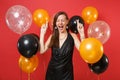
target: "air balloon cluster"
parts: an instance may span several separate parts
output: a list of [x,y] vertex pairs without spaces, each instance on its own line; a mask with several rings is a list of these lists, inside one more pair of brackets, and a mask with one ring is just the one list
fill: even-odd
[[38,58],[36,54],[38,52],[39,48],[39,37],[37,35],[33,34],[24,34],[26,35],[22,35],[19,39],[17,43],[17,47],[18,51],[20,54],[21,55],[18,62],[19,64],[20,69],[25,72],[27,73],[31,73],[36,70],[37,67],[39,62]]
[[96,74],[100,74],[106,71],[108,67],[109,63],[109,61],[107,56],[104,52],[104,49],[103,44],[104,44],[109,40],[110,36],[110,27],[108,23],[106,21],[102,20],[98,20],[98,12],[96,8],[91,6],[87,6],[89,7],[85,7],[82,11],[82,18],[84,19],[85,23],[89,25],[87,31],[88,38],[87,38],[81,42],[80,49],[80,54],[85,62],[88,63],[88,68],[89,66],[90,70]]
[[97,8],[96,8],[92,6],[88,6],[84,8],[83,9],[80,17],[80,15],[75,15],[71,17],[68,24],[69,28],[73,33],[78,34],[77,25],[76,19],[77,21],[78,19],[80,23],[83,24],[83,28],[86,23],[88,25],[87,34],[88,37],[83,40],[80,45],[79,52],[82,59],[87,63],[89,68],[90,68],[90,70],[96,74],[100,74],[104,72],[107,68],[109,64],[109,62],[108,58],[104,52],[104,49],[103,44],[104,44],[109,40],[110,36],[110,27],[108,23],[103,20],[98,20],[98,12]]
[[29,74],[35,71],[39,63],[39,59],[38,59],[37,55],[36,55],[39,50],[39,37],[35,34],[34,33],[24,34],[28,29],[30,29],[32,22],[33,20],[34,22],[37,26],[41,27],[42,24],[46,23],[46,21],[49,21],[49,15],[47,11],[43,9],[36,9],[33,13],[33,14],[31,13],[29,9],[24,6],[20,5],[15,5],[11,7],[7,10],[5,18],[7,26],[10,30],[20,35],[20,37],[17,42],[17,47],[19,54],[20,52],[20,57],[18,63],[19,66],[22,71]]
[[[107,68],[109,64],[109,62],[108,58],[105,54],[104,51],[103,44],[107,42],[110,37],[110,27],[107,22],[106,22],[102,20],[97,20],[98,16],[98,11],[95,7],[89,6],[87,7],[85,7],[82,11],[81,16],[77,15],[72,16],[69,21],[68,26],[69,28],[73,33],[78,34],[77,28],[77,24],[76,20],[79,20],[80,23],[84,25],[87,24],[89,25],[87,31],[87,33],[88,37],[81,42],[79,50],[80,54],[80,55],[84,61],[88,64],[88,66],[93,73],[99,74],[103,73]],[[43,24],[50,20],[50,19],[49,15],[47,11],[43,9],[37,9],[33,12],[33,16],[31,13],[27,8],[21,5],[15,5],[11,7],[10,7],[7,12],[5,17],[8,28],[14,32],[21,35],[17,43],[17,47],[18,51],[20,54],[21,55],[18,62],[21,70],[27,73],[31,73],[36,70],[36,69],[38,65],[38,58],[36,54],[39,50],[39,37],[35,34],[32,33],[23,35],[24,31],[25,32],[31,27],[32,21],[39,27]]]

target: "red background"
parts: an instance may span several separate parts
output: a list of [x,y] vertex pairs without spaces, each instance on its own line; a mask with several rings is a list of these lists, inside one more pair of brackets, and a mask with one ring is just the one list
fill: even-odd
[[[5,15],[9,7],[16,5],[22,5],[26,7],[33,13],[33,11],[40,8],[40,9],[44,9],[48,11],[50,16],[52,17],[55,13],[61,10],[66,11],[70,17],[74,15],[81,15],[81,12],[83,8],[89,6],[93,6],[97,8],[98,12],[98,19],[96,20],[103,20],[107,22],[110,25],[111,33],[109,40],[103,45],[104,47],[104,51],[107,56],[109,60],[109,65],[107,69],[104,73],[99,74],[100,80],[120,80],[120,75],[119,77],[120,71],[120,61],[119,63],[120,51],[119,47],[120,43],[119,39],[120,37],[119,33],[120,13],[120,1],[118,0],[0,0],[0,80],[26,80],[29,78],[28,77],[27,73],[22,72],[19,67],[18,64],[18,62],[20,55],[17,49],[17,42],[20,37],[20,35],[10,30],[6,24],[5,19]],[[74,66],[74,70],[75,80],[98,80],[98,75],[94,74],[96,73],[91,72],[87,65],[81,58],[79,54],[75,48],[73,59]],[[40,55],[39,52],[37,53],[39,60],[39,64],[36,70],[32,73],[31,72],[30,79],[33,80],[44,80],[46,70],[50,55],[50,50],[48,50],[45,55]],[[39,35],[39,30],[40,28],[33,23],[35,22],[33,22],[29,30],[22,34],[33,33]],[[47,39],[47,37],[50,32],[50,28],[49,30],[46,37]]]

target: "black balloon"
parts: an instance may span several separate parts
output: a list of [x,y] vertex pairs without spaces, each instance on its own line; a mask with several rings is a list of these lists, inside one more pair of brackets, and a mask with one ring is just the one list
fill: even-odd
[[39,36],[34,33],[29,34],[32,35],[38,42],[39,40]]
[[70,18],[70,19],[68,24],[69,28],[71,31],[72,32],[77,34],[78,32],[77,28],[77,24],[76,20],[79,20],[80,23],[83,24],[84,27],[84,22],[83,18],[77,15],[73,16]]
[[17,46],[18,50],[22,56],[27,57],[25,58],[29,58],[36,54],[38,50],[39,46],[38,40],[36,36],[32,34],[27,34],[22,36],[21,36],[18,41]]
[[[33,33],[30,34],[37,40],[38,44],[39,44],[39,37],[39,36]],[[39,45],[38,46],[38,52],[40,49],[40,45]]]
[[103,73],[105,70],[106,72],[107,66],[108,68],[109,62],[107,57],[104,53],[102,57],[97,63],[92,64],[88,64],[88,65],[92,72],[93,72],[97,74]]

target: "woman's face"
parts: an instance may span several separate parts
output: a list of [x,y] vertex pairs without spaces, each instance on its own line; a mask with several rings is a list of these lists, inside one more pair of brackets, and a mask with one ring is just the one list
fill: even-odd
[[67,20],[65,15],[61,15],[59,16],[58,17],[56,23],[56,25],[58,29],[58,31],[62,33],[66,31],[66,26],[68,22],[68,20]]

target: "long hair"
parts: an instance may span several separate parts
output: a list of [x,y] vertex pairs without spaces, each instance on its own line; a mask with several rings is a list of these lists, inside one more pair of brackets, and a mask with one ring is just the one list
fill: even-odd
[[[61,11],[59,12],[54,16],[53,23],[53,32],[49,46],[50,47],[54,47],[58,48],[59,46],[59,33],[58,29],[54,28],[56,27],[56,22],[59,16],[61,15],[65,15],[67,20],[69,20],[67,13],[63,12],[65,11]],[[68,30],[67,29],[67,31],[68,31]]]

